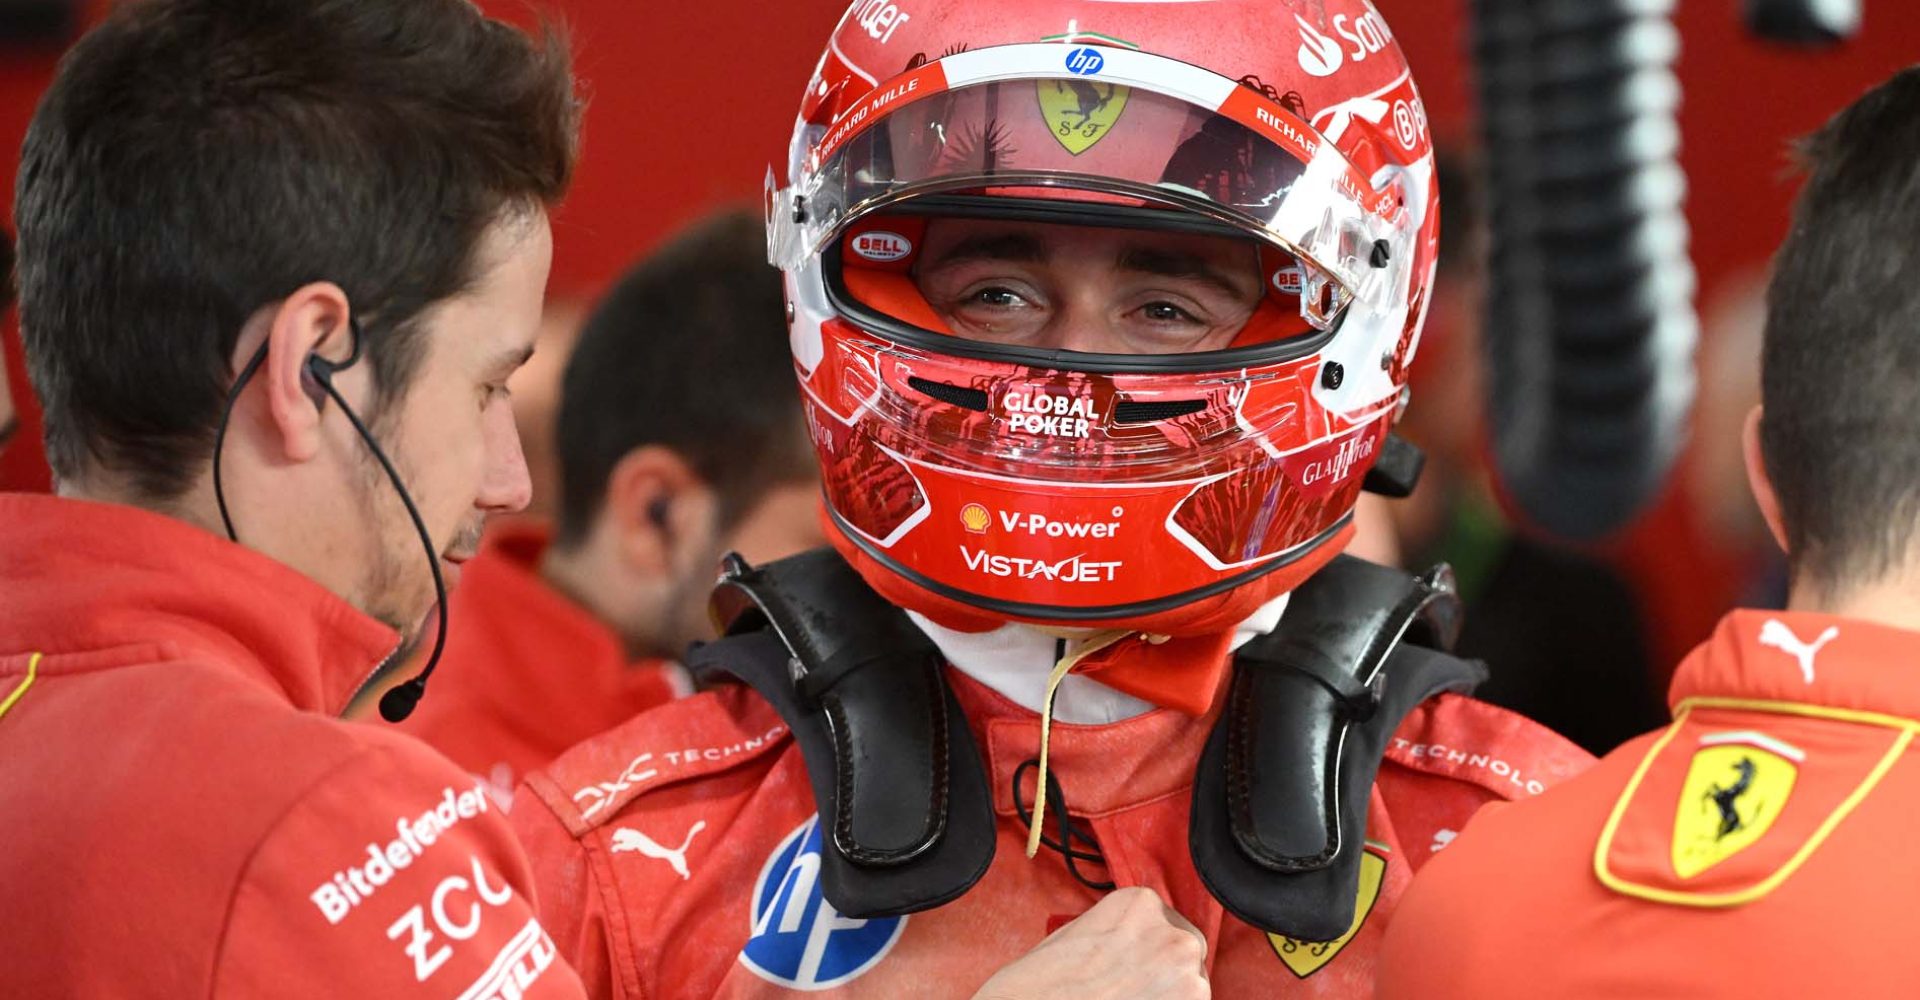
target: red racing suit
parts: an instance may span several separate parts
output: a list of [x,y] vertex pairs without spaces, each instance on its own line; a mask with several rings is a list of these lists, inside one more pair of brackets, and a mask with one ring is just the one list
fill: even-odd
[[8,950],[2,993],[23,997],[227,996],[412,998],[573,997],[582,989],[533,913],[530,871],[504,819],[471,777],[413,738],[334,718],[397,643],[397,635],[284,565],[177,520],[132,508],[45,496],[0,495],[0,837],[0,936]]
[[1042,722],[1035,712],[951,665],[946,672],[984,756],[998,822],[997,851],[985,876],[954,903],[890,919],[849,919],[825,901],[819,883],[821,836],[801,752],[773,708],[746,688],[722,688],[657,708],[570,751],[523,786],[512,818],[533,860],[544,920],[595,996],[658,999],[771,997],[821,989],[836,997],[968,997],[991,975],[1100,899],[1097,883],[1151,887],[1206,934],[1215,996],[1370,997],[1382,932],[1413,873],[1484,803],[1535,793],[1590,764],[1588,755],[1527,720],[1468,698],[1446,694],[1417,708],[1398,730],[1372,791],[1355,924],[1335,943],[1315,944],[1269,935],[1229,915],[1204,887],[1191,860],[1188,833],[1194,769],[1218,709],[1198,718],[1165,707],[1098,724],[1054,723],[1049,761],[1071,816],[1090,829],[1102,861],[1068,868],[1062,855],[1047,849],[1028,860],[1019,808],[1030,805]]
[[629,660],[622,639],[592,614],[544,582],[537,568],[550,540],[546,530],[528,523],[490,525],[482,550],[464,566],[459,587],[449,596],[449,639],[430,691],[399,729],[421,739],[482,780],[501,809],[511,808],[513,791],[524,776],[582,740],[609,729],[648,708],[686,693],[690,685],[677,663]]

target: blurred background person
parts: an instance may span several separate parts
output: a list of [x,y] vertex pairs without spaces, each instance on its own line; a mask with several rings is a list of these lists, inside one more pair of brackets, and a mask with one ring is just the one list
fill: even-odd
[[729,210],[676,238],[625,275],[587,318],[565,367],[557,409],[555,521],[524,519],[494,526],[451,599],[444,668],[404,728],[484,779],[504,807],[521,777],[573,744],[691,689],[676,661],[690,643],[711,636],[705,606],[723,554],[734,549],[758,564],[819,544],[817,472],[802,420],[788,355],[779,275],[766,262],[764,231],[756,215]]

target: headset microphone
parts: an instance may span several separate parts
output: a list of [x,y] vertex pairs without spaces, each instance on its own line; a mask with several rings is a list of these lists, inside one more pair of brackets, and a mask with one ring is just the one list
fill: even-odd
[[[447,595],[438,557],[423,519],[397,471],[366,426],[333,385],[331,376],[359,361],[365,339],[356,320],[348,320],[353,339],[352,352],[343,362],[333,363],[316,353],[308,357],[302,372],[303,386],[318,407],[324,408],[326,398],[331,396],[378,462],[406,508],[427,555],[437,598],[436,639],[427,663],[418,675],[385,692],[379,703],[380,715],[392,724],[406,720],[423,695],[428,680],[444,650],[447,632]],[[238,541],[224,496],[220,460],[226,432],[240,393],[266,359],[269,344],[264,342],[240,373],[229,393],[217,432],[213,456],[213,483],[216,500],[229,540]]]

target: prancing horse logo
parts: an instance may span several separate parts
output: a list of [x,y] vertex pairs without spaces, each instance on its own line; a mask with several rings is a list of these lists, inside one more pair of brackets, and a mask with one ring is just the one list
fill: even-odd
[[1738,777],[1733,784],[1724,788],[1714,784],[1705,797],[1713,801],[1720,814],[1719,827],[1715,839],[1720,840],[1743,827],[1744,822],[1737,809],[1737,800],[1751,789],[1757,766],[1750,757],[1744,757],[1735,763],[1734,769]]
[[1791,798],[1799,768],[1808,759],[1806,751],[1756,729],[1704,733],[1688,767],[1676,805],[1670,858],[1674,874],[1683,880],[1693,878],[1762,840]]
[[1102,139],[1121,116],[1131,92],[1127,86],[1082,79],[1056,80],[1035,81],[1040,107],[1054,137],[1071,154],[1077,156]]

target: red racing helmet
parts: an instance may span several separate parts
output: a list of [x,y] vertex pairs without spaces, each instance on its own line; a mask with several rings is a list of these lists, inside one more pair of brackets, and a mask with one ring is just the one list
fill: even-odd
[[[1094,3],[1065,0],[857,0],[840,20],[810,82],[791,143],[787,184],[769,192],[769,255],[785,276],[794,356],[836,546],[889,599],[957,628],[1009,621],[1183,635],[1224,629],[1296,586],[1344,547],[1361,485],[1401,407],[1436,264],[1437,207],[1425,113],[1390,29],[1366,0],[1182,0]],[[1148,247],[1190,238],[1236,242],[1259,272],[1260,299],[1229,342],[1198,350],[1092,353],[956,335],[917,282],[930,229],[955,219],[1100,229]]]

